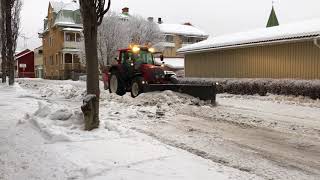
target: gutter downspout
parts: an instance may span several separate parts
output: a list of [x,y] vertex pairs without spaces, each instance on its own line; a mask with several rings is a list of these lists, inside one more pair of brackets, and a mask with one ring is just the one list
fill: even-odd
[[320,38],[320,36],[316,36],[318,37],[315,37],[313,43],[314,41],[314,45],[320,49],[320,45],[318,41]]

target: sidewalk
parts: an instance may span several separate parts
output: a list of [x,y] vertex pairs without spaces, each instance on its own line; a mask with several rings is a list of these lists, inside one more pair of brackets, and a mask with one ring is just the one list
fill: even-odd
[[[38,108],[38,102],[46,104],[28,92],[24,90],[18,85],[11,87],[0,85],[0,179],[12,180],[19,179],[102,179],[110,179],[114,180],[127,179],[140,180],[144,179],[149,180],[167,179],[178,180],[192,180],[199,179],[203,180],[222,179],[253,179],[258,178],[251,174],[217,164],[194,155],[182,150],[163,144],[145,135],[126,129],[119,129],[110,125],[101,124],[100,129],[92,132],[85,132],[80,130],[76,130],[74,126],[69,125],[69,121],[60,122],[50,120],[46,117],[32,115]],[[52,111],[61,105],[57,104],[54,106],[45,106]]]

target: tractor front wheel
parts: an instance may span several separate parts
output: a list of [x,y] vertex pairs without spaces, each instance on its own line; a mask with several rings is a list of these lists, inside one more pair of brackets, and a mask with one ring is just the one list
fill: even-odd
[[131,84],[131,96],[134,98],[138,96],[139,94],[143,93],[143,87],[142,83],[143,79],[142,77],[138,77],[134,78]]
[[116,93],[118,95],[123,96],[126,92],[122,81],[120,76],[118,72],[112,72],[109,80],[109,92],[112,93]]

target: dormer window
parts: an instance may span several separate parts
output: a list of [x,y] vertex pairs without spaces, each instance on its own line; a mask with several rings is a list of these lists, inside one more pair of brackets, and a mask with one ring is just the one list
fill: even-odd
[[166,42],[173,42],[173,36],[171,35],[167,35],[165,36]]

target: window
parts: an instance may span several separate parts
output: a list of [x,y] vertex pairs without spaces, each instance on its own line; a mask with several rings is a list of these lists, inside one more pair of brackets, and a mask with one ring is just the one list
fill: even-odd
[[78,32],[76,35],[76,41],[79,42],[81,41],[81,36]]
[[124,64],[127,62],[128,58],[129,58],[128,53],[122,52],[121,53],[121,63]]
[[193,37],[183,36],[182,39],[183,43],[186,44],[191,44],[197,42],[195,37]]
[[67,64],[71,64],[72,62],[72,54],[67,53],[64,55],[65,59],[65,63]]
[[53,37],[49,37],[49,45],[50,47],[53,46]]
[[50,56],[49,59],[49,65],[53,65],[54,64],[53,57],[54,56]]
[[58,54],[56,54],[56,59],[55,57],[56,61],[56,65],[60,64],[59,63],[58,58]]
[[74,63],[80,63],[80,60],[79,55],[75,54],[73,55],[74,59]]
[[166,42],[173,42],[173,36],[171,35],[167,35],[165,36]]
[[64,40],[74,42],[75,40],[75,34],[73,33],[66,33],[66,39]]

